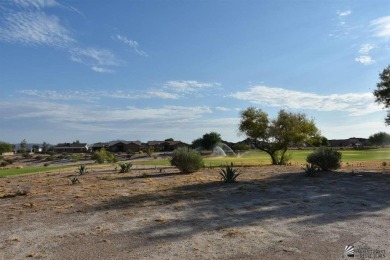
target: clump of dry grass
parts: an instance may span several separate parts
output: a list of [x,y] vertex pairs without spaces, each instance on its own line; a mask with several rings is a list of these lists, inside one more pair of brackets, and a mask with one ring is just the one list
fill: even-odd
[[157,222],[164,223],[168,222],[168,219],[167,219],[162,216],[160,216],[154,220]]

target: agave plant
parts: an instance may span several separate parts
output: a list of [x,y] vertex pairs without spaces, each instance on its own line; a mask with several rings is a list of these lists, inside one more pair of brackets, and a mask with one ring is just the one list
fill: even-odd
[[232,162],[231,165],[226,165],[225,168],[221,168],[221,170],[219,173],[222,177],[222,181],[226,183],[232,183],[236,182],[236,179],[241,173],[240,174],[236,168],[235,170]]
[[77,171],[75,172],[79,174],[79,175],[83,175],[87,173],[88,172],[86,166],[84,165],[80,165]]
[[130,172],[132,165],[132,163],[122,163],[124,164],[119,164],[120,168],[119,173],[126,173]]

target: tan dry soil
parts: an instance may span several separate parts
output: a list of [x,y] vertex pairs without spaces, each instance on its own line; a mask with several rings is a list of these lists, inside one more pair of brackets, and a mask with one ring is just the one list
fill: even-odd
[[[221,184],[217,169],[206,169],[190,175],[181,175],[173,168],[139,168],[125,174],[114,173],[112,168],[95,168],[86,175],[78,177],[81,183],[72,185],[69,179],[75,172],[57,172],[0,178],[0,259],[22,259],[26,258],[49,259],[343,259],[345,245],[362,244],[374,249],[385,250],[385,259],[390,259],[390,174],[383,174],[380,167],[359,167],[355,165],[354,169],[347,168],[335,173],[322,173],[317,177],[305,177],[301,168],[293,166],[269,166],[241,169],[242,175],[238,177],[238,184]],[[29,193],[25,196],[14,196],[18,185]]]

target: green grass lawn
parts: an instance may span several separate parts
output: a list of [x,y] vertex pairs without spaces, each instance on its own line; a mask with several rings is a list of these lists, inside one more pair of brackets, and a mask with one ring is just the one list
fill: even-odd
[[63,167],[65,166],[58,166],[56,167],[27,167],[19,169],[15,168],[9,169],[1,169],[0,172],[0,177],[10,176],[15,175],[25,174],[43,172],[49,172],[54,170],[58,170],[68,168],[71,166]]
[[[217,166],[224,165],[232,163],[238,165],[261,165],[272,164],[269,156],[267,153],[258,151],[252,151],[244,154],[240,157],[233,157],[229,156],[225,157],[204,157],[205,166]],[[342,162],[371,161],[390,161],[390,149],[383,148],[385,149],[354,150],[340,150],[342,153]],[[286,153],[291,155],[290,163],[295,164],[302,164],[306,163],[306,159],[307,155],[313,152],[309,150],[290,150]],[[152,165],[170,165],[169,160],[152,160],[154,161],[136,162],[133,164]]]

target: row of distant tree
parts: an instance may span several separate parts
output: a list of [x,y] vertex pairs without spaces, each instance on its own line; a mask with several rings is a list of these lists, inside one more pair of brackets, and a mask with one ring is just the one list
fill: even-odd
[[[216,132],[211,132],[203,135],[203,136],[192,141],[191,147],[196,148],[202,147],[204,149],[209,150],[218,143],[224,142],[220,134]],[[367,141],[366,145],[379,146],[385,146],[390,145],[390,134],[383,132],[379,132],[370,136]],[[316,138],[312,138],[308,140],[310,146],[318,147],[321,146],[330,146],[329,142],[327,138],[323,136],[320,136]],[[8,152],[11,152],[15,150],[14,145],[9,143],[0,141],[0,154]],[[42,153],[46,153],[50,151],[52,146],[45,142],[41,145],[33,145],[32,149],[36,151],[40,148]],[[251,146],[247,144],[241,143],[233,144],[231,148],[234,150],[246,150],[251,148]],[[27,142],[24,138],[20,143],[20,147],[17,152],[24,153],[29,152],[27,148]],[[173,137],[165,140],[166,141],[172,141]]]

